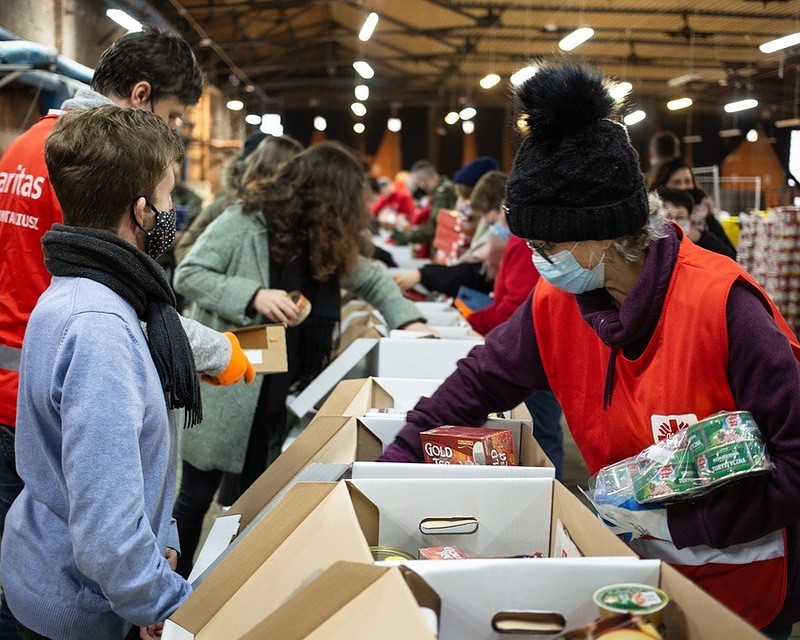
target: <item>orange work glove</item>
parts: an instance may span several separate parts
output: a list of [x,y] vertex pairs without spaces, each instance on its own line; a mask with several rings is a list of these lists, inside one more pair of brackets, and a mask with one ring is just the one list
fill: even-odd
[[457,299],[453,301],[453,306],[459,311],[462,316],[466,319],[475,312],[468,307],[462,300]]
[[244,377],[245,383],[249,384],[253,382],[256,374],[252,363],[248,360],[243,351],[236,336],[230,332],[223,333],[231,343],[231,357],[225,370],[216,376],[203,375],[202,379],[207,382],[216,386],[226,386],[237,383]]

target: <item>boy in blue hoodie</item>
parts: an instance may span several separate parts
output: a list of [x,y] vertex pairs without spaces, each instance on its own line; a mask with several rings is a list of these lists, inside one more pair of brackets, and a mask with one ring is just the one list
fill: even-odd
[[53,187],[64,212],[64,225],[56,225],[42,237],[46,265],[54,279],[33,310],[22,349],[16,442],[17,468],[25,486],[7,516],[0,561],[5,595],[23,638],[120,640],[126,637],[155,638],[161,624],[191,592],[191,586],[174,571],[179,547],[171,511],[176,470],[176,428],[173,408],[184,408],[188,427],[202,418],[198,379],[190,345],[181,325],[167,276],[154,259],[171,244],[175,230],[175,212],[170,197],[174,180],[171,165],[182,156],[182,147],[163,120],[149,111],[104,106],[62,115],[46,143],[46,162]]

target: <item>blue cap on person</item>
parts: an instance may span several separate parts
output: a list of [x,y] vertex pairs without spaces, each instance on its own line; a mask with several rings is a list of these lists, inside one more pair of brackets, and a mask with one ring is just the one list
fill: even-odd
[[453,183],[473,188],[483,175],[491,171],[500,169],[498,163],[493,157],[487,156],[481,156],[464,165],[453,177]]

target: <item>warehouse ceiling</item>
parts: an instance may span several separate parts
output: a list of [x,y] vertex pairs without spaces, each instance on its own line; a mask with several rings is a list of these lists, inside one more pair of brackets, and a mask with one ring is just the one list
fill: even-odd
[[[478,105],[504,105],[507,101],[508,76],[530,60],[559,53],[558,41],[581,25],[593,27],[595,35],[568,55],[592,61],[610,75],[634,84],[632,97],[664,100],[684,96],[693,97],[698,107],[716,108],[736,97],[756,97],[778,117],[791,117],[797,105],[799,46],[768,55],[757,49],[759,44],[800,30],[800,0],[559,0],[555,1],[411,0],[326,1],[322,0],[150,0],[150,4],[190,39],[213,81],[233,95],[241,93],[246,102],[260,96],[281,108],[350,104],[353,86],[362,82],[351,65],[357,59],[367,60],[376,73],[368,82],[371,103],[389,106],[432,104],[448,108],[468,102]],[[370,10],[381,16],[371,40],[362,43],[357,36]],[[499,73],[503,81],[490,90],[482,89],[477,82],[489,73]]]

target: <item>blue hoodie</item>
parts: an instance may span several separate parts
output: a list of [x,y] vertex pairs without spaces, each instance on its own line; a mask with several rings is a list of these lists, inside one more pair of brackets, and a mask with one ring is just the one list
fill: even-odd
[[171,513],[176,472],[176,430],[140,323],[132,307],[107,287],[84,278],[55,277],[31,315],[22,352],[16,435],[17,468],[26,486],[10,509],[4,531],[0,561],[4,592],[13,614],[24,626],[46,637],[64,639],[120,640],[133,624],[142,626],[166,619],[190,593],[192,587],[169,567],[163,555],[167,547],[179,548]]

